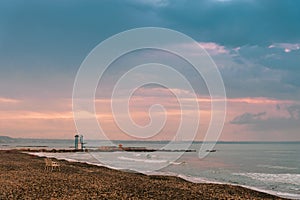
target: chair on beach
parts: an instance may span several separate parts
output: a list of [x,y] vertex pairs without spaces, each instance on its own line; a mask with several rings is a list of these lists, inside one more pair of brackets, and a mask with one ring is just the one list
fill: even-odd
[[56,167],[60,172],[60,165],[59,163],[48,158],[45,158],[45,170],[50,170],[51,168],[51,173]]

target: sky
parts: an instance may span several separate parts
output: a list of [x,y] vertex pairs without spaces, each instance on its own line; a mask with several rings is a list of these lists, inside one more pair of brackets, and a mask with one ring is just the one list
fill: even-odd
[[[221,74],[225,85],[227,100],[227,113],[223,130],[219,139],[225,141],[300,141],[300,1],[286,0],[207,0],[200,1],[188,0],[87,0],[50,0],[46,1],[32,0],[2,0],[0,4],[0,134],[13,137],[36,138],[72,139],[77,131],[74,122],[72,110],[72,94],[74,81],[80,65],[92,49],[109,37],[126,30],[143,27],[159,27],[172,29],[183,33],[194,39],[211,55]],[[95,103],[98,118],[109,139],[133,139],[118,128],[111,114],[109,93],[117,77],[121,76],[130,64],[154,60],[163,62],[172,58],[170,62],[193,83],[197,78],[188,65],[163,52],[140,51],[132,53],[118,60],[107,73],[104,86],[98,88]],[[170,139],[178,127],[180,118],[180,109],[176,100],[167,88],[153,85],[137,89],[130,102],[131,117],[138,125],[145,126],[150,122],[148,108],[157,103],[163,104],[167,112],[167,122],[161,132],[148,139],[157,140]],[[196,140],[202,140],[209,124],[211,115],[210,99],[202,80],[196,89],[200,110],[201,120]],[[190,93],[179,87],[177,89],[185,93],[188,100]],[[157,111],[153,116],[159,118],[161,113]],[[97,132],[89,138],[97,139]],[[138,79],[152,74],[142,74]]]

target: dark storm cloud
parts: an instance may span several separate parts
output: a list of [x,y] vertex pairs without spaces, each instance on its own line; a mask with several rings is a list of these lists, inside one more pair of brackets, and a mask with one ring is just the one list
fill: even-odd
[[256,114],[250,113],[245,113],[234,118],[230,123],[233,124],[252,124],[262,120],[261,117],[267,114],[265,113],[267,112],[262,112],[258,113],[254,113]]
[[[298,49],[294,49],[294,50],[286,48],[275,48],[275,47],[260,46],[254,45],[256,46],[244,46],[240,48],[238,52],[240,56],[247,59],[252,61],[253,63],[257,63],[263,65],[268,68],[275,70],[280,70],[287,71],[291,70],[296,71],[300,71],[300,47],[297,46]],[[292,44],[284,44],[287,46],[292,46]]]
[[295,135],[295,136],[299,134],[300,122],[300,105],[298,104],[294,104],[288,106],[283,109],[281,109],[281,113],[284,110],[288,112],[290,116],[288,117],[279,117],[281,116],[274,117],[266,116],[267,114],[266,112],[256,113],[245,113],[241,115],[235,117],[230,123],[232,124],[239,125],[243,125],[247,126],[250,130],[255,131],[266,132],[271,131],[285,131],[284,133],[287,135]]
[[284,41],[289,42],[299,41],[300,29],[300,25],[298,20],[300,17],[300,1],[286,0],[288,1],[274,0],[247,0],[241,1],[235,0],[227,1],[209,0],[199,1],[187,0],[185,1],[180,0],[176,1],[170,1],[170,6],[162,7],[159,13],[163,18],[168,20],[168,25],[174,28],[187,31],[199,39],[203,40],[213,41],[228,46],[239,46],[249,44],[265,44]]
[[[44,93],[52,94],[56,93],[63,94],[67,90],[69,95],[77,71],[82,61],[95,46],[108,37],[125,30],[138,27],[149,26],[157,26],[171,28],[187,34],[200,42],[212,42],[222,45],[234,55],[233,47],[240,46],[240,54],[230,58],[235,62],[233,66],[225,65],[221,70],[229,97],[250,97],[299,98],[300,79],[299,74],[299,49],[287,52],[275,45],[273,49],[268,47],[273,44],[300,42],[300,8],[300,1],[262,0],[229,0],[225,1],[211,0],[196,1],[192,0],[123,0],[112,1],[106,0],[99,1],[93,0],[87,1],[73,0],[75,1],[59,0],[48,1],[30,0],[26,2],[12,0],[8,1],[1,1],[0,10],[0,77],[5,83],[0,86],[2,96],[11,96]],[[192,74],[189,78],[193,77],[193,73],[186,70],[186,74]],[[60,88],[59,85],[68,85]],[[58,92],[61,88],[65,91]],[[10,86],[10,90],[5,89]],[[243,62],[247,59],[248,63]]]
[[[289,99],[300,100],[300,52],[298,48],[291,49],[266,46],[257,46],[259,45],[250,46],[246,45],[241,47],[236,52],[231,52],[232,63],[228,63],[225,67],[220,69],[224,79],[225,84],[228,89],[228,94],[235,97],[244,96],[261,96],[280,99]],[[279,44],[288,47],[299,44]]]

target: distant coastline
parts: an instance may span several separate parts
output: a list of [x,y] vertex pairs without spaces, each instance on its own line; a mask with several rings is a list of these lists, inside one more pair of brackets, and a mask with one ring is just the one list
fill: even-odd
[[[55,141],[55,140],[60,141],[67,141],[72,142],[74,141],[72,137],[72,139],[63,139],[43,138],[16,138],[8,136],[3,135],[1,136],[0,134],[0,143],[9,143],[22,141],[26,141],[30,140],[31,141],[45,141],[45,142],[50,140]],[[236,144],[240,143],[241,144],[255,144],[282,143],[288,143],[295,144],[300,143],[300,141],[218,141],[215,143],[219,144]],[[144,143],[142,142],[149,143],[162,143],[162,144],[170,142],[172,140],[100,140],[94,139],[96,140],[90,139],[85,140],[88,141],[110,141],[117,144],[124,142],[137,142]],[[194,140],[196,141],[192,141],[194,143],[204,143],[204,141],[200,141]],[[182,140],[184,141],[174,141],[177,142],[191,142],[191,141],[186,141]],[[205,143],[214,143],[213,141],[208,141]]]

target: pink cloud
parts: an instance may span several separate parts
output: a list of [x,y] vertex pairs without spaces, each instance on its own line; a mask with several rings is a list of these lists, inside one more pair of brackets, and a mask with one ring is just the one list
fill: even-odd
[[223,54],[228,54],[229,52],[225,47],[216,43],[210,42],[208,43],[199,43],[207,52],[208,50],[208,53],[212,55]]
[[[229,50],[225,47],[216,43],[212,42],[199,42],[198,45],[205,50],[211,55],[228,54],[229,54]],[[189,54],[194,56],[198,56],[200,55],[198,54],[202,52],[198,50],[201,48],[195,46],[195,44],[184,43],[181,43],[177,44],[173,44],[176,48],[180,48],[184,50]]]
[[[66,99],[54,101],[34,100],[34,104],[30,104],[31,100],[14,101],[9,100],[1,101],[0,105],[6,104],[0,107],[0,133],[14,137],[62,138],[73,138],[73,135],[76,131],[73,118],[71,103],[71,99]],[[160,133],[152,138],[154,140],[167,139],[171,139],[174,135],[180,123],[181,111],[178,101],[167,88],[141,88],[130,100],[129,104],[130,114],[134,122],[142,126],[148,125],[150,121],[149,108],[155,104],[162,104],[167,112],[162,112],[158,110],[152,113],[152,117],[158,117],[165,116],[167,119],[167,123]],[[226,123],[221,136],[221,140],[253,140],[261,138],[259,133],[254,132],[246,127],[230,124],[230,120],[244,113],[258,113],[265,112],[264,118],[277,118],[290,119],[290,113],[285,109],[291,105],[299,103],[294,101],[263,98],[227,98],[227,114]],[[121,131],[115,122],[112,113],[110,99],[95,99],[96,116],[106,133],[110,139],[133,139]],[[188,115],[192,111],[192,116],[196,113],[200,115],[200,128],[196,139],[199,140],[203,139],[209,124],[211,116],[211,99],[207,96],[198,96],[197,99],[201,111],[191,109],[187,106],[185,112]],[[177,91],[187,95],[182,101],[187,105],[193,100],[188,91]],[[285,138],[280,133],[276,133],[278,138]],[[127,117],[125,113],[118,113],[121,117]],[[116,99],[120,103],[124,103],[124,99]],[[238,138],[234,133],[239,133]],[[213,101],[220,101],[220,99],[216,99]],[[97,133],[94,139],[97,139]]]
[[5,98],[1,98],[0,96],[0,103],[18,103],[21,101],[17,99]]
[[41,112],[23,111],[4,111],[6,112],[0,111],[0,118],[1,120],[20,119],[73,119],[73,115],[72,112],[58,112],[60,111],[54,112]]

